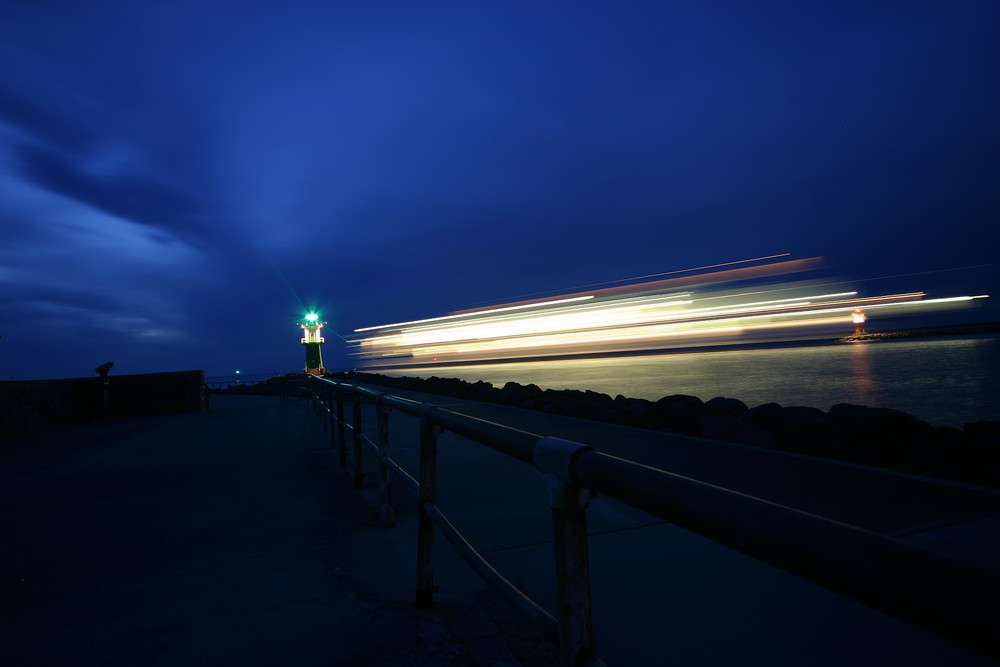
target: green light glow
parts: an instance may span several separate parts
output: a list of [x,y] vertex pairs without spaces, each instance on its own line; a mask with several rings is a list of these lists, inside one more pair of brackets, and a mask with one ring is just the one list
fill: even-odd
[[314,322],[318,319],[318,315],[314,313],[310,313],[305,316],[306,321]]

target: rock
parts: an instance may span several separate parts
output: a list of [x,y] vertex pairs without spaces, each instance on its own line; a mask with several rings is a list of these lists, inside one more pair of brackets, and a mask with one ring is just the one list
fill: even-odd
[[749,410],[747,405],[738,399],[732,398],[716,397],[704,403],[704,413],[711,415],[741,415]]
[[617,395],[613,401],[613,407],[617,416],[615,422],[627,426],[638,426],[652,402],[645,399],[629,398],[622,395]]
[[778,419],[778,425],[772,446],[778,450],[813,455],[820,455],[823,450],[830,448],[832,440],[826,413],[816,408],[801,406],[782,407]]
[[646,414],[646,421],[650,424],[649,428],[653,428],[692,435],[696,435],[700,431],[698,422],[704,411],[704,404],[699,398],[692,396],[679,394],[664,397],[650,406]]
[[1000,486],[1000,421],[983,421],[966,424],[964,430],[947,427],[938,429],[902,411],[838,403],[826,413],[815,408],[793,406],[784,408],[775,402],[750,408],[735,398],[716,397],[704,403],[697,396],[669,395],[655,402],[619,395],[614,398],[592,391],[564,390],[541,390],[537,385],[508,382],[502,389],[482,381],[470,383],[451,378],[429,378],[395,377],[349,372],[329,376],[343,382],[362,382],[552,412],[557,414],[650,429],[684,433],[688,435],[903,470],[967,482]]
[[828,413],[831,423],[844,437],[853,440],[867,440],[887,436],[896,436],[906,440],[927,440],[935,438],[935,429],[928,424],[905,412],[886,408],[876,408],[842,403],[833,406]]
[[543,410],[557,414],[587,419],[612,422],[616,421],[617,415],[614,402],[609,396],[592,391],[564,390],[556,390],[548,389],[543,392],[537,403],[537,408]]
[[541,409],[558,414],[569,416],[581,416],[586,413],[587,409],[584,401],[584,393],[577,390],[558,390],[548,389],[543,392],[540,402]]
[[470,393],[468,389],[469,385],[461,380],[453,378],[443,378],[433,377],[428,380],[428,388],[424,390],[436,394],[453,397],[461,397]]
[[757,428],[747,421],[730,414],[706,414],[699,418],[700,436],[705,438],[753,446],[768,447],[772,445],[774,438],[773,432]]
[[[919,474],[946,477],[950,479],[957,478],[957,459],[955,451],[956,438],[948,438],[940,437],[932,441],[908,445],[903,453],[902,460],[895,466],[904,471]],[[960,434],[962,433],[956,429],[951,429]]]
[[971,437],[989,440],[1000,441],[1000,421],[976,421],[978,422],[966,423],[964,429],[965,433]]
[[482,381],[478,381],[470,386],[470,398],[484,402],[498,402],[501,394],[501,390],[495,387],[490,383]]
[[538,402],[543,391],[536,385],[530,384],[523,386],[515,382],[507,382],[500,391],[500,403],[507,405],[518,406],[530,399],[534,401]]
[[749,410],[741,417],[757,428],[765,430],[776,430],[780,422],[782,408],[779,404],[771,402],[757,406]]
[[975,483],[996,486],[1000,486],[1000,422],[994,421],[980,421],[964,425],[967,436],[960,444],[959,467],[964,477]]
[[889,467],[901,462],[907,446],[902,439],[894,435],[883,435],[878,437],[865,440],[858,440],[848,444],[847,449],[850,461],[874,466]]
[[965,433],[960,429],[947,426],[942,426],[937,431],[937,440],[948,441],[963,437]]

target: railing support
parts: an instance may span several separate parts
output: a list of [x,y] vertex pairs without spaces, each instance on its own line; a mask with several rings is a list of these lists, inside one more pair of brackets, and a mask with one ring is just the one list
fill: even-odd
[[343,394],[338,388],[336,399],[337,442],[338,448],[338,465],[342,468],[346,468],[346,438],[344,421],[345,417],[344,410],[344,399]]
[[389,468],[387,462],[390,453],[389,438],[389,418],[390,408],[382,404],[381,397],[376,401],[377,421],[377,437],[379,460],[379,481],[382,499],[383,526],[390,527],[395,525],[394,512],[391,502],[391,481]]
[[592,495],[591,491],[573,484],[570,468],[577,453],[593,448],[556,438],[541,438],[536,444],[533,454],[535,466],[547,475],[552,516],[554,553],[556,569],[561,662],[564,667],[588,664],[595,659],[592,621],[586,510]]
[[328,416],[330,439],[331,448],[336,448],[337,438],[336,434],[338,425],[335,410],[335,400],[338,393],[334,388],[328,386],[328,392],[327,396],[328,400]]
[[[346,466],[343,408],[344,394],[365,398],[420,419],[420,481],[386,456],[384,462],[419,494],[416,603],[429,607],[435,591],[432,561],[434,534],[438,528],[475,570],[519,608],[525,607],[547,635],[560,635],[562,665],[600,664],[593,651],[588,549],[585,511],[594,490],[698,534],[994,659],[1000,657],[996,635],[995,600],[1000,599],[1000,579],[994,569],[965,562],[894,539],[796,509],[596,451],[586,446],[554,438],[546,438],[413,400],[335,381],[341,465]],[[441,427],[521,461],[531,463],[546,476],[550,491],[560,622],[515,590],[461,535],[436,506],[436,446]],[[383,426],[380,412],[380,440]]]
[[327,399],[330,394],[330,388],[323,386],[322,382],[316,382],[316,395],[319,400],[319,419],[323,424],[323,432],[326,433],[330,428],[330,403]]
[[321,387],[317,387],[317,395],[319,406],[319,418],[325,432],[329,429],[328,416],[329,415],[327,397],[328,391],[325,387],[319,386]]
[[420,419],[420,443],[419,466],[417,570],[416,595],[416,605],[422,607],[430,607],[436,587],[433,582],[433,562],[434,522],[423,506],[428,503],[434,503],[436,498],[436,448],[439,429],[430,423],[427,417],[428,411],[434,407],[427,405]]
[[355,488],[361,488],[363,481],[363,459],[362,452],[363,448],[362,433],[362,401],[360,397],[356,397],[353,403],[353,480]]
[[564,667],[586,664],[594,657],[589,570],[589,550],[587,536],[586,509],[590,498],[590,490],[563,483],[553,475],[549,475],[549,485],[556,570],[560,628],[560,651]]

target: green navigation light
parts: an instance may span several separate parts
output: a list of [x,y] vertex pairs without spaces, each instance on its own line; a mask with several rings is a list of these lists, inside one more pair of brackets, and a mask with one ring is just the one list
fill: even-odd
[[318,315],[315,313],[310,313],[305,316],[306,321],[314,322],[318,319]]

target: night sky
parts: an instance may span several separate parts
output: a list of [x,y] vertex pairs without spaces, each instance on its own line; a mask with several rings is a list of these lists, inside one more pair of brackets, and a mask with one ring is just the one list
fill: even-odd
[[209,375],[294,371],[303,365],[297,320],[312,306],[327,320],[326,366],[348,364],[334,332],[435,315],[466,307],[603,281],[788,252],[795,257],[824,256],[832,273],[854,279],[920,272],[904,287],[942,295],[996,293],[971,320],[1000,319],[996,260],[1000,199],[1000,2],[671,3],[383,2],[102,2],[2,2],[0,15],[0,377],[20,379],[87,376],[103,361],[116,361],[115,373],[202,369]]

